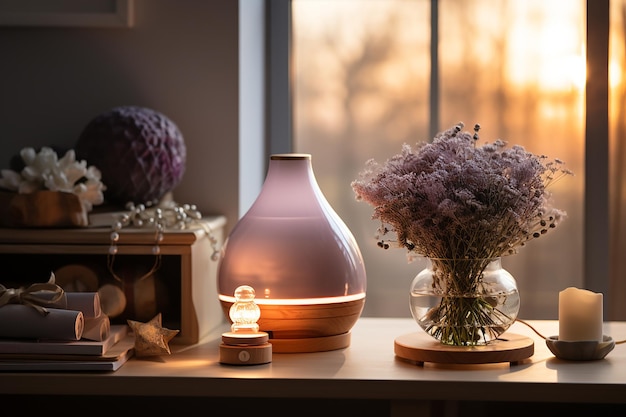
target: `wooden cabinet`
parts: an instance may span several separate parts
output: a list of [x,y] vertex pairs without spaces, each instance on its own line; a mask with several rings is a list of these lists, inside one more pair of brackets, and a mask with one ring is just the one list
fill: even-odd
[[[196,225],[184,230],[166,230],[159,245],[160,259],[155,256],[153,250],[156,244],[154,231],[147,228],[124,228],[120,234],[114,259],[109,256],[111,229],[106,228],[36,229],[0,229],[0,283],[9,288],[23,286],[36,282],[46,282],[54,272],[58,284],[68,291],[87,291],[114,288],[119,293],[117,314],[110,314],[111,323],[125,323],[128,318],[144,322],[161,313],[164,327],[181,330],[171,343],[178,344],[194,344],[225,323],[225,318],[217,297],[217,261],[210,258],[214,249],[205,229],[211,230],[219,248],[223,244],[225,219],[221,216],[203,218],[204,227]],[[103,303],[112,302],[104,292]]]

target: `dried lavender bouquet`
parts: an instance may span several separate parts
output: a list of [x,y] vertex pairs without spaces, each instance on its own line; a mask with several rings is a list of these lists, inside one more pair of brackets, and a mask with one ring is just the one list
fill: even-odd
[[374,208],[372,218],[381,222],[377,234],[379,246],[386,249],[393,245],[407,249],[409,257],[420,256],[429,258],[433,264],[435,290],[443,295],[440,305],[431,311],[435,325],[431,332],[447,333],[434,335],[445,343],[457,345],[472,344],[473,335],[462,329],[488,328],[494,324],[493,302],[487,298],[473,297],[481,283],[482,272],[493,259],[515,253],[530,240],[537,239],[556,227],[567,213],[552,206],[548,187],[563,176],[571,174],[562,161],[534,154],[517,145],[508,148],[504,140],[478,145],[480,125],[475,125],[473,133],[463,131],[464,123],[460,123],[436,135],[432,141],[419,143],[414,147],[404,144],[401,152],[381,164],[373,160],[367,161],[366,167],[351,184],[357,200],[366,202]]

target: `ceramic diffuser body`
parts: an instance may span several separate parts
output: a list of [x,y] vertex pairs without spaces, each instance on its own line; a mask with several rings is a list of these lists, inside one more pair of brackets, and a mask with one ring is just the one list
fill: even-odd
[[366,274],[361,252],[351,232],[325,199],[315,179],[309,154],[277,154],[271,156],[268,172],[260,194],[248,211],[235,226],[226,240],[218,268],[218,293],[225,316],[234,301],[233,294],[236,288],[247,284],[256,290],[256,302],[262,311],[258,323],[261,331],[269,333],[275,352],[287,351],[300,352],[338,349],[349,345],[349,332],[360,316],[365,302],[366,288]]

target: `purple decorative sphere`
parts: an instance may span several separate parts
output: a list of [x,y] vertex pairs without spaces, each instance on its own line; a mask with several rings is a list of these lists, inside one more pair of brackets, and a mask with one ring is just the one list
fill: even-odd
[[89,122],[82,132],[75,146],[76,158],[85,161],[101,170],[102,181],[107,188],[103,195],[108,203],[124,205],[129,202],[138,203],[158,202],[166,193],[173,190],[182,179],[185,170],[186,158],[186,149],[183,137],[177,126],[166,116],[151,109],[135,106],[121,106],[99,115]]

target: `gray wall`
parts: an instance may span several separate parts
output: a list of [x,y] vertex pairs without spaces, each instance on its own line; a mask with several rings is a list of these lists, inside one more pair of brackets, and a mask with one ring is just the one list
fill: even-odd
[[176,202],[196,204],[204,215],[221,214],[228,216],[229,229],[236,222],[238,214],[238,118],[238,59],[238,2],[231,0],[134,0],[134,26],[130,28],[20,27],[0,26],[0,168],[8,168],[9,158],[24,147],[56,146],[72,148],[85,125],[97,115],[119,105],[139,105],[162,112],[175,122],[183,134],[187,148],[187,166],[182,182],[173,192]]

